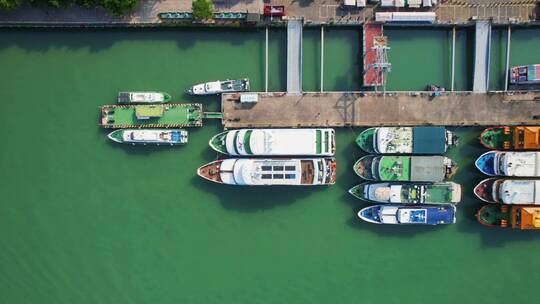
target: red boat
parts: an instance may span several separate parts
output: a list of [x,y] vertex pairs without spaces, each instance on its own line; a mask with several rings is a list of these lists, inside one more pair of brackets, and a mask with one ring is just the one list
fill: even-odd
[[283,6],[277,6],[269,5],[265,5],[264,8],[264,16],[273,16],[280,17],[285,16],[285,7]]

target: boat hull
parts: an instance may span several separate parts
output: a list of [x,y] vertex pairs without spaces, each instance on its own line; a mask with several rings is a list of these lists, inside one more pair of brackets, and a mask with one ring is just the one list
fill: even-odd
[[540,150],[540,126],[499,126],[485,129],[480,135],[480,143],[485,147],[492,150],[511,151],[509,150],[518,151],[531,151]]
[[349,190],[349,193],[355,197],[372,203],[389,204],[419,205],[424,204],[436,205],[457,204],[461,201],[461,189],[460,185],[452,182],[436,183],[411,183],[392,182],[388,183],[363,183],[355,186]]
[[119,129],[108,134],[108,138],[119,143],[135,145],[176,145],[182,145],[188,143],[188,133],[186,130],[178,129]]
[[167,103],[172,99],[171,95],[165,92],[157,91],[158,92],[150,91],[146,92],[118,92],[117,102],[120,104],[142,104],[163,103]]
[[367,222],[377,224],[406,225],[441,225],[452,224],[456,222],[455,214],[456,208],[452,205],[443,205],[433,206],[423,205],[419,206],[401,205],[375,205],[361,209],[357,214],[359,218]]
[[536,230],[540,229],[540,206],[531,206],[527,205],[523,206],[498,204],[490,204],[482,207],[476,212],[477,221],[481,224],[488,227],[499,227],[504,228],[511,227],[512,229],[527,230]]
[[241,79],[233,80],[217,81],[207,82],[194,85],[184,91],[186,94],[197,96],[213,95],[225,93],[242,92],[246,92],[250,91],[250,84],[249,79],[245,78]]

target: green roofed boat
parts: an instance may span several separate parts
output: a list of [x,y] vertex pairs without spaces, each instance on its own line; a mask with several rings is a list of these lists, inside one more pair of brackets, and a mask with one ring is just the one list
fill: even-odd
[[363,183],[353,187],[349,191],[350,194],[360,199],[376,203],[405,204],[456,204],[460,202],[461,198],[461,188],[459,184],[451,182],[433,183],[414,183],[393,182],[389,183]]
[[101,107],[101,111],[102,115],[101,124],[104,128],[161,128],[194,127],[202,126],[202,121],[203,115],[202,108],[202,104],[194,103],[179,103],[175,104],[134,105],[105,105]]
[[457,170],[456,165],[451,159],[441,156],[382,156],[368,155],[359,159],[354,166],[354,171],[361,177],[368,180],[383,181],[405,181],[428,182],[441,182],[453,176]]
[[358,146],[368,153],[387,154],[419,154],[430,155],[444,154],[447,150],[447,148],[456,145],[458,140],[456,135],[442,127],[379,127],[375,128],[370,128],[364,131],[355,139]]

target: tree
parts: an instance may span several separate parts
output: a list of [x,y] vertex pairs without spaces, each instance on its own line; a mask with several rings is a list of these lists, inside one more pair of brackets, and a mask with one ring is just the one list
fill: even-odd
[[99,0],[100,5],[111,12],[113,14],[119,16],[117,15],[122,15],[131,10],[134,9],[137,4],[138,4],[139,0]]
[[0,0],[0,10],[11,10],[16,8],[21,4],[21,0]]
[[213,17],[213,10],[214,12],[213,2],[210,0],[194,0],[192,3],[193,17],[197,20],[205,20],[212,19]]

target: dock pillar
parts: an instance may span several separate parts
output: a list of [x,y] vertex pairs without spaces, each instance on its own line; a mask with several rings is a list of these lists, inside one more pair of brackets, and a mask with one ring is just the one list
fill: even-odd
[[268,27],[267,25],[265,32],[265,91],[267,94],[268,90],[268,48],[269,32]]
[[456,33],[456,29],[455,25],[452,29],[452,48],[451,75],[451,91],[454,91],[455,81],[455,51]]
[[511,45],[510,47],[511,41],[511,27],[509,24],[508,28],[507,37],[506,60],[505,73],[505,83],[504,90],[507,91],[508,91],[508,86],[509,76],[510,70],[509,72],[510,67],[509,66],[510,57]]
[[320,71],[320,91],[323,92],[324,90],[323,86],[324,82],[324,26],[321,26],[321,46]]

